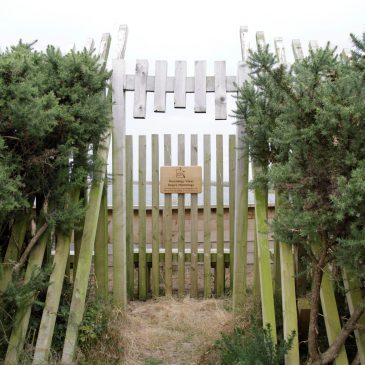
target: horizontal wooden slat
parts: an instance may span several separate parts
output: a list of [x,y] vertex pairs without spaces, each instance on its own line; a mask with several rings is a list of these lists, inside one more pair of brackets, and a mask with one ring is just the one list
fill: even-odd
[[[226,92],[238,92],[234,84],[236,83],[236,76],[226,76]],[[135,91],[135,80],[134,82],[135,75],[126,75],[125,80],[124,87],[126,91]],[[210,93],[215,92],[215,76],[207,76],[206,85],[206,92]],[[195,77],[186,77],[186,93],[195,93]],[[147,92],[155,92],[155,76],[147,76]],[[174,93],[174,77],[170,76],[167,77],[166,90],[167,93]]]

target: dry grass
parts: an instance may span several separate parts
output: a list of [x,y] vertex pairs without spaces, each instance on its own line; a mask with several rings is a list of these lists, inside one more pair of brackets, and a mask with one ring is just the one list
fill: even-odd
[[122,323],[121,334],[121,344],[125,350],[124,357],[124,364],[167,364],[171,365],[190,364],[198,364],[199,360],[219,337],[221,331],[230,331],[233,327],[233,314],[227,310],[229,303],[224,300],[195,300],[187,298],[181,301],[170,299],[162,299],[144,303],[132,302],[127,315]]
[[[214,347],[215,341],[220,338],[221,332],[231,332],[238,320],[240,326],[244,325],[241,319],[234,318],[231,308],[231,299],[220,299],[198,300],[187,298],[180,300],[163,298],[156,300],[151,300],[144,302],[133,301],[129,305],[127,314],[123,315],[113,310],[109,324],[109,329],[104,338],[91,351],[88,355],[88,364],[163,365],[212,365],[219,364],[219,359]],[[242,318],[247,317],[243,314]],[[82,361],[78,363],[86,363]]]

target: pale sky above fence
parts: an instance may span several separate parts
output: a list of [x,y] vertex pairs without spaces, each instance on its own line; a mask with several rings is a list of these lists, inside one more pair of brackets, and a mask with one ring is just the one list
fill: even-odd
[[[61,1],[43,0],[0,0],[0,46],[2,50],[22,39],[26,42],[37,40],[36,49],[43,49],[50,43],[66,51],[75,45],[80,50],[85,44],[87,39],[91,37],[95,39],[97,49],[102,32],[111,32],[112,44],[110,59],[115,55],[115,43],[117,31],[120,24],[127,24],[129,28],[126,56],[127,72],[133,74],[136,59],[149,59],[149,73],[154,75],[154,61],[159,59],[168,61],[168,74],[173,76],[175,60],[188,60],[188,76],[193,76],[195,60],[207,60],[207,75],[213,75],[215,60],[226,60],[227,68],[227,75],[235,75],[237,62],[241,56],[239,37],[239,25],[248,25],[250,45],[255,46],[255,31],[265,31],[266,41],[272,45],[274,37],[283,36],[288,61],[292,61],[291,40],[297,38],[301,40],[305,54],[310,40],[317,40],[321,47],[329,40],[340,48],[351,47],[350,32],[360,35],[365,29],[365,0],[349,0],[345,1],[321,0],[293,1],[286,0],[268,1],[251,1],[237,0],[217,1],[187,0],[183,1],[165,0],[149,0],[129,1],[105,0],[96,2],[80,0],[65,0]],[[127,133],[135,134],[170,133],[176,137],[176,133],[221,134],[227,135],[236,132],[232,117],[225,121],[214,121],[214,93],[207,96],[207,114],[193,114],[193,94],[187,94],[187,110],[173,110],[173,94],[167,94],[167,113],[153,113],[153,95],[149,94],[147,102],[147,118],[143,120],[133,120],[131,104],[133,100],[132,95],[127,95]],[[234,99],[228,96],[228,113],[234,108]],[[213,152],[215,139],[213,136],[212,145]]]

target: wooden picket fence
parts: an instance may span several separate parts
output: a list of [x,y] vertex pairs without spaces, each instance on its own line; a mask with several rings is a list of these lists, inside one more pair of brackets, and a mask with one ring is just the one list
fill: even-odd
[[[207,93],[214,93],[215,120],[227,120],[227,93],[236,94],[239,87],[249,80],[249,69],[247,63],[247,27],[242,27],[240,31],[242,62],[238,62],[237,75],[226,75],[226,61],[215,61],[214,66],[214,75],[207,75],[207,61],[195,61],[195,76],[187,76],[187,62],[175,61],[175,76],[167,76],[167,61],[156,61],[155,75],[148,75],[148,61],[138,59],[133,76],[127,74],[124,56],[127,33],[127,27],[121,27],[118,42],[118,56],[113,62],[112,86],[113,112],[113,127],[98,150],[99,159],[105,163],[102,177],[105,172],[108,159],[110,136],[112,136],[112,184],[113,190],[112,235],[113,277],[112,293],[114,304],[125,311],[128,298],[132,299],[137,287],[139,300],[147,299],[149,287],[154,297],[163,293],[170,297],[173,293],[173,267],[177,265],[177,295],[182,298],[186,293],[186,266],[190,265],[190,295],[197,298],[199,289],[203,291],[204,297],[221,296],[225,293],[226,266],[230,271],[230,286],[233,310],[238,311],[246,302],[248,222],[249,217],[248,200],[248,171],[249,167],[248,148],[244,140],[245,128],[243,121],[237,124],[236,136],[229,136],[229,247],[224,246],[223,195],[223,139],[221,135],[216,136],[216,234],[217,238],[216,247],[212,247],[211,230],[211,164],[212,156],[210,135],[205,136],[202,150],[203,160],[203,208],[204,240],[201,248],[198,243],[198,194],[191,194],[190,214],[191,240],[187,246],[185,234],[186,210],[184,194],[178,194],[178,237],[176,245],[172,239],[172,194],[164,194],[161,222],[159,184],[159,138],[156,134],[151,136],[152,176],[152,239],[147,243],[146,230],[146,163],[147,159],[146,136],[138,136],[138,247],[134,247],[133,206],[133,137],[126,135],[126,92],[134,92],[133,118],[146,118],[147,92],[154,92],[154,112],[166,112],[166,93],[174,93],[174,108],[186,108],[186,93],[194,93],[194,113],[206,113]],[[79,243],[75,259],[76,271],[68,324],[62,358],[62,363],[72,363],[75,353],[78,329],[82,320],[93,253],[97,292],[101,297],[106,298],[110,295],[108,284],[108,268],[107,199],[103,179],[93,182],[89,193],[83,235]],[[295,281],[295,261],[300,262],[290,246],[279,242],[275,243],[273,270],[269,247],[269,228],[267,216],[267,192],[255,187],[255,262],[259,284],[263,323],[272,325],[272,340],[276,341],[274,291],[281,294],[284,338],[294,330],[298,333],[297,307]],[[328,339],[330,345],[341,330],[341,326],[334,293],[329,274],[331,268],[326,268],[321,290],[321,301]],[[185,136],[179,134],[177,148],[178,152],[177,165],[197,165],[199,148],[196,135],[191,135],[190,148],[190,161],[185,161]],[[164,165],[173,165],[171,136],[164,135]],[[299,364],[299,343],[296,335],[292,348],[286,357],[286,364]],[[276,38],[274,44],[279,63],[286,63],[285,51],[281,38]],[[299,41],[295,39],[292,44],[295,60],[301,59],[304,54]],[[350,313],[359,299],[356,293],[350,291],[347,295]],[[349,364],[344,348],[335,362],[336,365]],[[365,351],[364,340],[356,338],[361,359],[365,361]],[[106,37],[102,49],[105,63],[109,49],[110,37]],[[203,282],[200,288],[197,277],[199,263],[203,264]],[[256,32],[257,45],[266,45],[263,32]],[[34,364],[43,363],[46,355],[42,353]],[[60,265],[55,261],[57,269],[63,270],[66,265]],[[211,277],[212,268],[216,279],[213,286]],[[57,314],[58,302],[51,311]],[[257,166],[253,166],[253,175],[258,172]],[[317,45],[313,41],[309,46],[314,49]],[[138,267],[138,285],[135,276]],[[351,282],[344,278],[345,286]],[[160,234],[161,223],[163,235],[162,240]],[[161,266],[163,278],[161,290]],[[59,299],[61,288],[57,294]]]
[[[172,194],[159,194],[159,155],[160,147],[159,135],[151,135],[152,203],[152,229],[147,231],[151,234],[146,237],[146,136],[138,136],[138,156],[133,159],[133,135],[126,135],[126,242],[128,254],[127,261],[127,278],[128,297],[133,298],[136,290],[134,275],[136,265],[138,269],[138,299],[145,299],[150,288],[154,297],[160,296],[160,284],[165,295],[169,296],[173,295],[173,264],[177,263],[177,279],[178,293],[180,297],[186,294],[186,282],[189,278],[190,297],[198,297],[198,291],[203,291],[205,296],[210,297],[212,290],[212,278],[214,277],[214,292],[218,297],[224,294],[226,278],[225,267],[230,269],[230,279],[233,274],[235,177],[235,135],[227,136],[225,150],[223,135],[216,135],[216,149],[213,158],[216,163],[216,182],[211,182],[211,135],[205,135],[202,151],[204,158],[203,175],[204,173],[203,202],[203,243],[198,237],[198,194],[191,194],[188,205],[184,194],[178,194],[177,218],[178,232],[177,243],[173,239],[171,230],[172,222]],[[164,165],[198,165],[198,135],[191,135],[190,144],[190,162],[185,161],[186,144],[185,135],[178,135],[177,152],[178,159],[175,164],[171,158],[172,152],[171,135],[163,135]],[[224,152],[229,154],[229,180],[227,186],[229,192],[228,243],[225,248],[224,229],[224,207],[223,156]],[[138,228],[133,227],[133,209],[134,203],[133,190],[133,171],[134,161],[138,161]],[[198,281],[198,264],[203,262],[203,282]],[[213,208],[211,201],[212,183],[215,188],[215,204]],[[211,226],[216,232],[216,239],[212,248]],[[190,229],[189,238],[186,237],[187,223]],[[186,275],[186,263],[189,264],[189,276]],[[212,207],[215,214],[211,219]],[[137,232],[138,244],[134,238]]]

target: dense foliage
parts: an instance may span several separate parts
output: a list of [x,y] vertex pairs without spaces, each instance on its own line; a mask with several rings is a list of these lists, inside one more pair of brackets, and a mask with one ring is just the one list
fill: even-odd
[[261,184],[269,183],[281,196],[279,209],[273,225],[275,236],[279,241],[304,247],[310,259],[309,268],[312,272],[312,310],[318,309],[320,279],[325,265],[333,261],[347,270],[353,280],[360,284],[365,278],[364,264],[365,256],[365,106],[365,34],[362,40],[352,36],[355,46],[351,59],[341,58],[329,45],[316,51],[310,51],[309,56],[291,66],[279,65],[276,58],[266,46],[251,54],[248,62],[251,69],[251,78],[240,91],[236,112],[239,118],[245,121],[250,153],[255,164],[268,168],[256,183]]
[[[45,52],[36,52],[31,45],[20,43],[0,54],[0,328],[0,359],[4,356],[14,322],[15,313],[21,313],[31,306],[37,294],[47,288],[52,267],[43,265],[43,269],[35,268],[30,275],[24,275],[27,259],[41,237],[56,237],[61,232],[70,232],[83,217],[85,204],[79,198],[81,189],[84,197],[88,182],[100,166],[95,153],[110,125],[110,100],[105,97],[110,75],[91,51],[85,49],[81,52],[71,51],[65,54],[50,45]],[[51,245],[49,241],[45,261],[50,262]],[[40,318],[33,316],[31,322],[38,323]]]
[[283,341],[278,344],[274,344],[271,334],[271,329],[268,323],[265,329],[254,320],[252,320],[252,326],[248,332],[240,328],[236,328],[232,334],[222,334],[222,338],[217,342],[217,346],[220,352],[222,364],[227,365],[279,365],[284,364],[285,356],[291,348],[295,332],[288,339]]
[[[52,196],[55,213],[65,206],[66,191],[72,186],[81,186],[93,167],[91,148],[98,145],[100,137],[109,125],[109,105],[100,95],[105,92],[106,84],[110,73],[100,69],[97,58],[88,51],[78,52],[71,51],[65,55],[53,47],[49,47],[46,52],[35,52],[29,45],[20,44],[0,54],[0,181],[5,183],[0,185],[0,209],[1,219],[5,220],[4,216],[33,204],[35,198],[43,201]],[[57,213],[55,217],[60,218],[61,214]],[[69,214],[62,214],[64,219]]]

